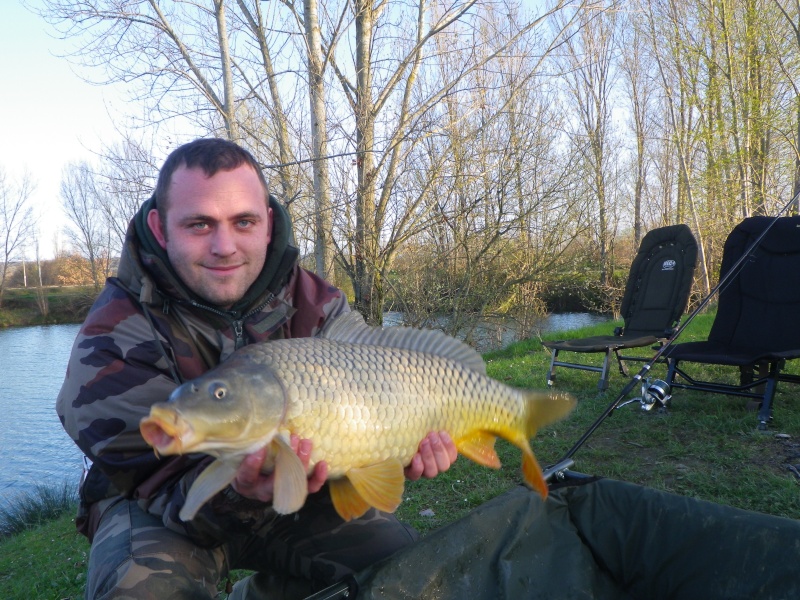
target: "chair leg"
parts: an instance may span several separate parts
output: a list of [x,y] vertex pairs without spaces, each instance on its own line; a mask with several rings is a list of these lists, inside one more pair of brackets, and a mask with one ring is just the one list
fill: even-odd
[[555,363],[558,355],[559,349],[552,349],[551,360],[549,370],[547,377],[547,386],[552,387],[555,381],[555,376],[554,372],[555,368]]
[[624,376],[624,377],[628,377],[629,375],[628,371],[627,366],[624,361],[624,358],[620,354],[618,350],[613,350],[617,361],[620,374]]
[[612,354],[613,350],[611,348],[606,350],[600,380],[598,383],[598,390],[601,392],[605,392],[610,384],[608,382],[609,378],[609,367]]
[[772,418],[772,403],[777,389],[778,375],[782,367],[781,361],[774,361],[769,364],[769,370],[766,383],[764,386],[764,395],[758,415],[758,430],[766,431]]
[[667,359],[668,368],[665,381],[671,388],[673,385],[677,369],[678,361],[674,359]]

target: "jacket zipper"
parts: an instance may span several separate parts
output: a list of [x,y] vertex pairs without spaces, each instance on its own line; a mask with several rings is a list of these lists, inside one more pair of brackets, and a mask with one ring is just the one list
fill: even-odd
[[262,303],[237,319],[232,317],[230,313],[208,306],[192,300],[190,302],[193,307],[199,308],[218,315],[228,320],[233,330],[234,336],[234,349],[239,349],[245,345],[244,332],[243,325],[245,320],[251,316],[259,312],[269,304],[274,298],[274,294],[270,293]]

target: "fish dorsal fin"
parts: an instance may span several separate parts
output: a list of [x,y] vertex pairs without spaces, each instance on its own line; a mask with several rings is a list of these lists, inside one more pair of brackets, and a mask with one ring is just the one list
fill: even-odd
[[482,374],[486,374],[486,366],[481,356],[470,346],[438,330],[424,330],[407,327],[392,327],[384,328],[368,326],[361,315],[355,310],[335,318],[320,336],[333,341],[397,348],[437,355],[457,362],[464,367]]

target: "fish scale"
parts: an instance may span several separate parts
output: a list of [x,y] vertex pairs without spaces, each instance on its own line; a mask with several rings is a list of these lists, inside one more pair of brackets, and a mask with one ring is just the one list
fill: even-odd
[[[325,459],[332,477],[341,476],[352,468],[391,457],[407,464],[416,452],[419,442],[428,432],[446,429],[455,440],[476,428],[506,432],[520,428],[526,417],[526,406],[520,393],[479,374],[459,368],[457,364],[442,357],[399,349],[349,344],[338,344],[324,340],[306,339],[279,341],[264,345],[250,353],[253,359],[272,369],[287,390],[286,428],[301,437],[315,440],[312,463]],[[395,418],[405,423],[403,428],[387,427]]]

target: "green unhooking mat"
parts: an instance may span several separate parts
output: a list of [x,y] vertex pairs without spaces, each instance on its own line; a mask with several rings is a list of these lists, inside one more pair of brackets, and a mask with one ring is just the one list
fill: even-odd
[[651,600],[666,599],[800,599],[800,522],[736,509],[608,479],[601,479],[554,490],[546,502],[526,488],[518,487],[481,506],[463,518],[356,576],[359,599],[629,599]]

